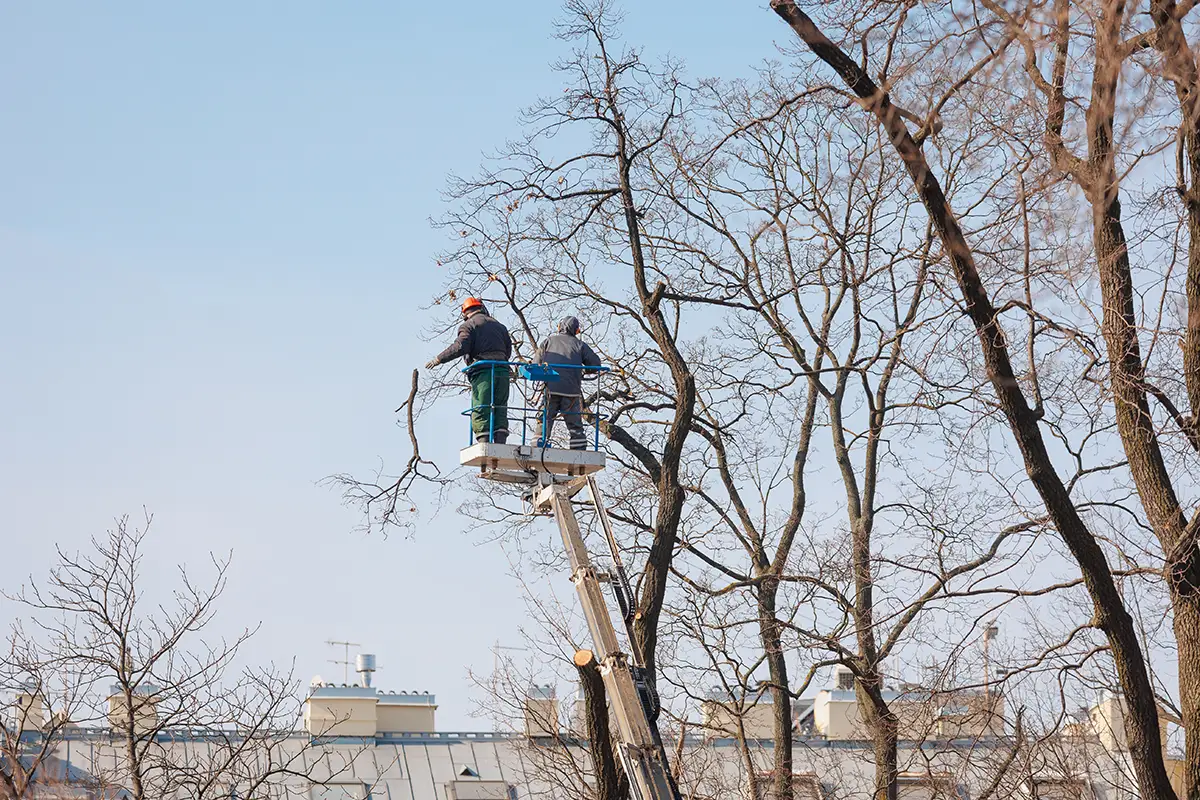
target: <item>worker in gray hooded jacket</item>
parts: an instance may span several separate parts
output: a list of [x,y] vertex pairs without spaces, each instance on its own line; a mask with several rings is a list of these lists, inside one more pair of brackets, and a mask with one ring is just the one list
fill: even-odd
[[538,447],[548,446],[555,418],[561,414],[569,433],[570,449],[585,450],[587,442],[583,424],[582,381],[585,377],[585,370],[571,367],[599,367],[602,362],[590,346],[578,338],[581,327],[578,319],[572,315],[560,321],[557,333],[550,336],[542,343],[537,352],[537,363],[552,365],[560,377],[556,380],[545,383],[545,407],[538,433]]

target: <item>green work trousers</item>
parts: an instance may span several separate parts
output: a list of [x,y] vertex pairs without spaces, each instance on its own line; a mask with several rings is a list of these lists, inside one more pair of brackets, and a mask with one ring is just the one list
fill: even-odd
[[470,373],[469,378],[471,390],[472,426],[476,442],[494,441],[502,443],[507,439],[508,427],[507,409],[509,397],[509,381],[510,375],[508,366],[492,365],[485,365]]

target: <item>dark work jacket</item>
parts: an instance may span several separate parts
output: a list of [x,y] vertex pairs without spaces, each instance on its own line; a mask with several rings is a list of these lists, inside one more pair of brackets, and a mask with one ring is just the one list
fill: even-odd
[[511,338],[507,329],[504,325],[486,313],[480,312],[467,318],[459,328],[456,340],[437,357],[438,363],[447,363],[461,356],[467,365],[480,361],[509,361],[512,351]]
[[[557,333],[548,337],[538,350],[537,359],[539,363],[553,365],[575,365],[597,367],[601,365],[600,359],[588,344],[574,336],[563,333]],[[583,370],[555,367],[561,377],[556,381],[550,381],[545,384],[546,391],[551,394],[578,396],[582,394],[582,387],[581,383]]]

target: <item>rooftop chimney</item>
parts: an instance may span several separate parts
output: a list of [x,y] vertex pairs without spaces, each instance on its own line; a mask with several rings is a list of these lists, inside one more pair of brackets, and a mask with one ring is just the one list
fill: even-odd
[[14,727],[23,731],[44,731],[46,718],[44,699],[39,688],[35,687],[25,687],[16,694],[13,711],[14,719]]
[[372,675],[376,670],[376,656],[373,654],[359,654],[356,658],[356,671],[360,676],[361,685],[366,688],[370,688],[372,684]]
[[158,725],[157,705],[160,688],[149,684],[144,684],[133,688],[128,697],[120,685],[112,685],[108,702],[109,709],[108,718],[110,725],[115,731],[125,732],[131,721],[134,734],[140,736],[154,731]]
[[551,737],[557,736],[559,731],[558,704],[554,687],[549,685],[543,686],[531,686],[524,702],[525,735],[532,738]]

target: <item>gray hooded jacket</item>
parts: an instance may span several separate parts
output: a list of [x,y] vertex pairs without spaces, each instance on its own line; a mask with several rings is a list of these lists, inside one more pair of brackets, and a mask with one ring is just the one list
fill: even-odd
[[556,367],[560,379],[545,383],[546,391],[551,394],[577,396],[582,394],[583,369],[569,369],[573,365],[596,367],[602,366],[600,359],[590,346],[575,336],[579,329],[579,321],[573,317],[568,317],[559,323],[559,332],[547,337],[538,349],[537,356],[538,363],[553,365],[567,365],[568,368]]

